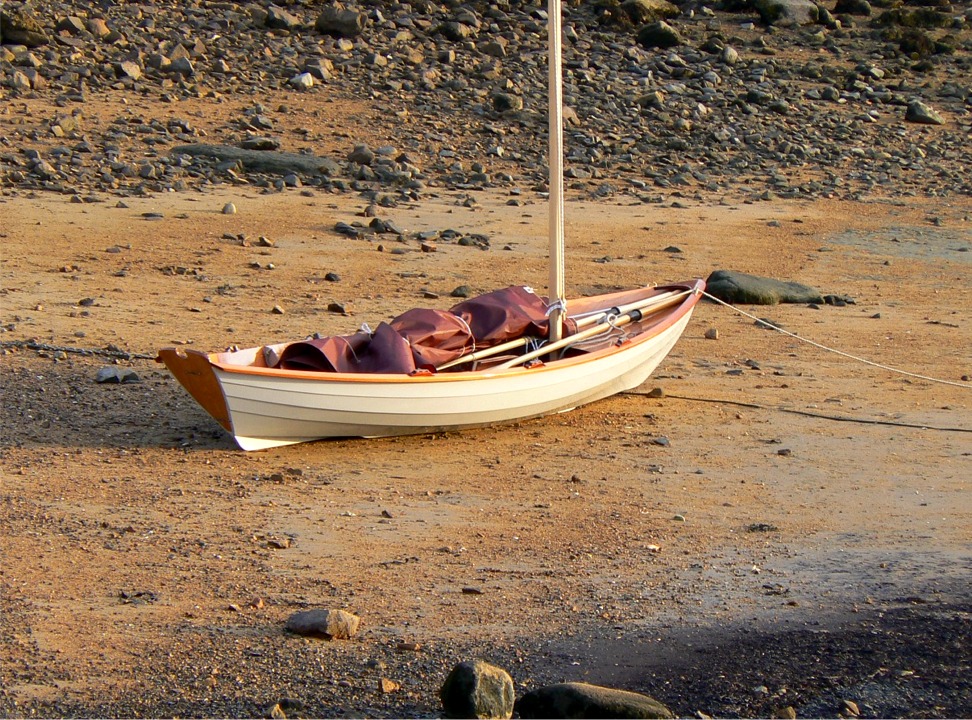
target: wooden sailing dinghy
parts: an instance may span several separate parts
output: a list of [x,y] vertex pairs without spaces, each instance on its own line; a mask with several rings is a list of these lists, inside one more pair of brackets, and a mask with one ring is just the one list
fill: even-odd
[[549,99],[550,135],[550,298],[541,298],[525,287],[508,288],[462,303],[446,311],[414,309],[372,330],[365,328],[353,335],[305,340],[213,354],[178,348],[163,348],[157,357],[208,413],[229,431],[243,450],[255,450],[333,437],[379,437],[462,429],[541,416],[570,409],[636,387],[647,379],[680,338],[705,287],[701,280],[566,300],[564,286],[563,150],[560,0],[548,3],[550,58]]

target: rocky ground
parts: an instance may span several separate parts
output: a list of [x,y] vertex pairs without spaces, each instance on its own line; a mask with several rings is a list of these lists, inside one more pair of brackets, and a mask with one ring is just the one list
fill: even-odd
[[[227,3],[96,3],[6,3],[6,15],[38,30],[21,38],[45,45],[4,45],[3,157],[8,184],[68,192],[143,193],[240,182],[239,167],[175,150],[193,143],[237,144],[247,142],[346,161],[355,144],[386,150],[337,173],[299,179],[314,186],[343,188],[379,179],[404,192],[434,186],[512,186],[545,182],[546,66],[545,9],[536,3],[364,3],[342,12],[318,2],[267,5]],[[568,174],[576,191],[600,197],[627,194],[649,198],[663,191],[712,195],[860,198],[872,194],[887,196],[969,194],[970,17],[967,3],[844,2],[803,25],[785,16],[768,25],[748,2],[725,2],[732,12],[699,3],[603,2],[566,3],[564,60]],[[644,36],[645,20],[672,15],[673,38]],[[298,177],[248,178],[278,187]]]
[[[575,2],[565,7],[569,276],[573,293],[699,276],[721,267],[804,282],[856,300],[848,306],[758,308],[758,314],[826,344],[952,384],[901,375],[828,355],[706,304],[655,380],[667,397],[620,396],[556,418],[454,435],[321,443],[243,455],[151,359],[161,344],[216,348],[349,330],[417,304],[448,305],[453,288],[543,282],[545,219],[545,13],[537,3],[168,3],[4,2],[0,64],[0,261],[0,468],[0,712],[5,716],[258,716],[277,708],[289,716],[430,716],[439,712],[437,689],[454,663],[477,656],[510,670],[518,693],[560,680],[585,680],[651,694],[682,715],[967,717],[970,628],[970,327],[961,290],[969,280],[972,33],[968,3],[841,2],[823,6],[726,0],[723,4]],[[284,632],[290,614],[314,607],[347,609],[362,617],[361,633],[351,641],[306,640]],[[137,383],[95,383],[104,368],[135,372]]]

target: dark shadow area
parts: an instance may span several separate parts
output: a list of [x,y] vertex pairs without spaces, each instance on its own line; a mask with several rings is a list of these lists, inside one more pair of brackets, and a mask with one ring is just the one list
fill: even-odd
[[[864,718],[968,718],[972,712],[972,685],[968,681],[972,663],[972,603],[904,600],[898,606],[873,609],[825,623],[809,622],[790,629],[733,628],[668,631],[656,641],[592,644],[585,652],[604,652],[601,670],[587,673],[586,681],[643,692],[662,702],[682,717],[784,717],[791,708],[797,717],[852,717],[852,706]],[[442,710],[435,700],[450,659],[425,656],[409,660],[399,677],[418,673],[426,686],[415,692],[380,695],[354,680],[345,658],[328,667],[313,663],[314,645],[295,645],[275,636],[239,643],[226,643],[217,630],[194,629],[198,637],[177,656],[142,658],[161,674],[138,696],[106,697],[94,704],[62,700],[32,704],[31,713],[47,717],[118,717],[122,716],[237,717],[262,716],[284,687],[300,688],[300,717],[438,717]],[[198,658],[216,656],[228,661],[227,652],[242,662],[236,671],[246,678],[247,686],[227,693],[216,692],[206,700],[188,700],[173,689],[198,683]],[[553,684],[570,663],[537,648],[520,647],[523,664],[506,663],[516,677],[528,677],[536,684]],[[403,662],[392,651],[370,645],[349,653],[392,667]],[[259,668],[247,666],[245,659],[251,645],[259,645]],[[0,710],[9,718],[17,712],[0,700]],[[575,645],[572,657],[584,657]]]
[[787,717],[791,707],[798,717],[850,717],[853,713],[844,703],[851,700],[862,717],[951,718],[972,716],[972,610],[972,599],[967,588],[954,598],[903,597],[877,607],[869,605],[841,616],[819,619],[804,613],[799,621],[772,625],[740,622],[724,627],[668,629],[651,638],[592,643],[586,652],[603,660],[583,680],[632,690],[654,696],[682,717],[694,717],[698,712],[717,717]]
[[26,350],[23,355],[7,355],[0,366],[3,411],[0,415],[0,445],[7,447],[55,446],[90,448],[177,447],[228,449],[236,447],[233,441],[195,402],[164,369],[153,361],[139,360],[119,366],[134,369],[141,381],[132,383],[96,383],[97,369],[110,365],[111,360],[75,356],[56,362]]

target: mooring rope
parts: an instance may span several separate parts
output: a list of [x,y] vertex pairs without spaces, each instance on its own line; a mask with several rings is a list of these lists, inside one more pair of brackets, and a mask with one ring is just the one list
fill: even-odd
[[622,394],[656,398],[667,398],[688,401],[730,405],[763,410],[784,412],[818,419],[865,424],[919,429],[944,432],[951,432],[972,433],[972,428],[939,426],[917,423],[829,414],[791,408],[725,399],[698,397],[670,394],[666,392],[660,395],[649,392],[640,392],[631,390]]
[[704,296],[744,316],[754,320],[760,325],[770,328],[790,337],[818,348],[883,370],[902,375],[931,382],[972,390],[972,383],[968,383],[941,379],[915,373],[872,361],[829,347],[786,330],[766,320],[762,319],[716,297],[707,292],[703,291]]
[[130,352],[110,346],[104,349],[92,348],[84,348],[52,345],[29,340],[24,341],[0,341],[0,348],[25,348],[37,351],[56,352],[61,352],[74,354],[102,356],[123,359],[143,359],[154,360],[156,355]]

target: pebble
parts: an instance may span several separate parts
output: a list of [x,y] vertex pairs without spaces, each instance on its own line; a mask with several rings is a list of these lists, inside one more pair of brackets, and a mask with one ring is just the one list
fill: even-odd
[[121,368],[117,366],[108,366],[99,369],[96,374],[95,381],[98,383],[112,383],[116,384],[127,383],[139,383],[141,380],[139,376],[134,370],[126,368]]
[[401,689],[401,684],[387,678],[383,677],[379,679],[378,688],[380,692],[385,694],[395,692]]

